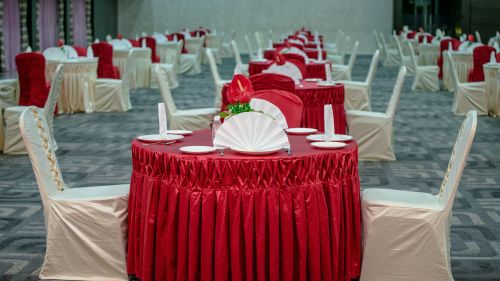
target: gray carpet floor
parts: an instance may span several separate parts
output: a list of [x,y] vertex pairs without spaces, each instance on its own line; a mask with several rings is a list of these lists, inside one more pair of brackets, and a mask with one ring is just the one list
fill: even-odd
[[[454,205],[452,224],[452,270],[456,280],[479,281],[500,280],[500,157],[500,120],[489,117],[480,117],[476,136]],[[412,92],[410,88],[412,77],[407,77],[397,112],[394,133],[397,162],[366,162],[359,165],[362,189],[381,187],[437,193],[448,162],[453,144],[463,118],[451,114],[452,94],[447,92]],[[130,181],[131,167],[130,141],[137,135],[156,132],[158,127],[156,105],[160,100],[159,90],[139,89],[131,93],[134,109],[125,113],[104,113],[64,115],[55,118],[55,133],[59,146],[57,155],[66,183],[72,187],[126,183]],[[42,205],[29,159],[25,156],[0,155],[0,280],[37,280],[45,249],[45,236]],[[213,102],[213,81],[208,67],[204,66],[202,74],[193,76],[180,76],[180,87],[172,91],[178,108],[183,109],[212,106]],[[398,68],[379,67],[374,82],[372,96],[372,106],[375,111],[385,111],[397,74]],[[364,80],[370,60],[370,56],[359,56],[354,69],[353,80]],[[222,79],[230,79],[235,63],[226,58],[220,68]]]

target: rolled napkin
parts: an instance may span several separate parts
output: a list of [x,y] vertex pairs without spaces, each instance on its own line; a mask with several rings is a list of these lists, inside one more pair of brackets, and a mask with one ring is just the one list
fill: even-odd
[[92,58],[94,57],[93,52],[93,50],[91,46],[88,46],[87,51],[87,58]]
[[28,46],[26,50],[27,53],[32,52],[32,50],[31,46]]
[[331,64],[329,63],[325,63],[325,69],[326,81],[330,82],[330,81],[334,80],[332,78],[331,68]]
[[108,34],[106,37],[106,41],[109,42],[111,42],[112,38],[111,35]]
[[448,45],[448,51],[452,51],[453,50],[452,46],[452,42],[449,42]]
[[324,106],[324,126],[325,140],[328,141],[334,140],[333,139],[335,133],[334,122],[334,121],[332,105],[331,104],[327,104],[325,105]]
[[174,42],[178,42],[178,39],[177,34],[174,34],[173,39]]
[[319,43],[319,34],[317,30],[315,30],[314,35],[314,42]]
[[159,134],[162,135],[166,135],[167,133],[167,117],[164,103],[158,103],[158,107],[159,125]]
[[96,38],[94,41],[94,43],[99,43],[100,42],[99,38]]
[[496,59],[495,52],[491,52],[490,57],[490,63],[495,64],[496,64]]
[[257,59],[259,60],[263,60],[263,52],[261,48],[258,48],[257,55]]
[[273,43],[271,39],[269,39],[268,42],[268,49],[273,49]]
[[317,55],[318,59],[318,62],[322,62],[323,60],[323,56],[320,44],[317,44],[317,48],[318,56]]
[[146,48],[147,47],[145,38],[144,40],[142,40],[141,46],[142,48]]
[[169,34],[169,30],[167,28],[165,31],[165,35],[168,35]]

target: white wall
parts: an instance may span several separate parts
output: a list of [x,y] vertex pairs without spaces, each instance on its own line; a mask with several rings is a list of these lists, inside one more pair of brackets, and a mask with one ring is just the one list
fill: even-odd
[[[171,32],[185,28],[194,29],[199,26],[210,28],[216,28],[218,32],[223,31],[227,33],[234,27],[237,31],[237,39],[243,53],[246,49],[243,40],[243,34],[252,34],[256,30],[266,31],[271,28],[277,37],[282,32],[296,29],[304,25],[312,30],[317,29],[325,38],[327,42],[333,41],[334,36],[340,28],[353,38],[360,41],[360,53],[372,53],[375,48],[373,30],[381,31],[387,34],[391,32],[393,20],[393,0],[119,0],[118,5],[118,30],[125,36],[132,37],[143,32],[151,33],[155,31],[163,32],[167,29]],[[256,44],[252,35],[251,40]]]

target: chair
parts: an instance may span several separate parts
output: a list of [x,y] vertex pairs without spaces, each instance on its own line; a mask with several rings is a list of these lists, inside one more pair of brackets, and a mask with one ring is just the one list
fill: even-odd
[[222,103],[222,89],[225,84],[231,82],[231,80],[222,80],[219,73],[215,58],[213,54],[211,49],[207,49],[206,51],[214,82],[215,87],[214,106],[216,108],[220,108]]
[[252,46],[249,38],[248,35],[245,35],[244,38],[247,46],[248,54],[250,58],[250,60],[254,60],[257,59],[258,55],[259,54],[254,54],[254,50]]
[[217,64],[221,64],[222,62],[220,54],[221,40],[220,36],[212,34],[207,34],[205,43],[206,45],[205,49],[208,50],[210,49],[215,60]]
[[[259,99],[267,101],[278,107],[283,114],[286,120],[288,127],[291,128],[300,127],[302,118],[303,104],[302,100],[297,96],[290,92],[277,89],[268,89],[264,90],[259,90],[254,92],[251,96],[252,100],[255,99]],[[254,107],[253,105],[253,109],[258,110],[258,106]]]
[[454,86],[454,96],[452,108],[452,112],[456,115],[465,115],[471,110],[477,110],[477,115],[487,115],[487,107],[486,82],[471,82],[463,83],[459,81],[457,72],[455,67],[455,63],[451,57],[448,51],[446,54],[449,60],[451,73],[452,75]]
[[330,67],[332,67],[332,76],[333,80],[345,80],[350,81],[352,76],[352,69],[355,63],[356,58],[358,53],[359,41],[356,41],[354,45],[347,65],[339,64],[334,64]]
[[141,45],[145,43],[142,42],[145,41],[146,46],[151,49],[151,57],[152,63],[159,63],[160,61],[160,59],[158,55],[157,57],[156,46],[156,40],[152,37],[141,37],[140,39],[139,37],[139,42]]
[[371,91],[373,80],[374,79],[378,64],[379,50],[376,50],[372,58],[367,76],[365,81],[338,81],[344,84],[345,94],[345,98],[344,103],[345,109],[361,110],[366,111],[371,111]]
[[383,48],[384,58],[383,65],[388,67],[397,66],[399,65],[400,58],[398,49],[390,48],[389,48],[384,36],[381,32],[380,37],[382,42]]
[[475,31],[476,42],[482,43],[481,37],[479,32],[477,31]]
[[426,41],[427,43],[431,43],[434,38],[431,34],[420,34],[418,37],[418,43],[420,44],[424,43],[424,40],[427,39]]
[[375,41],[377,48],[380,52],[380,57],[383,61],[385,58],[385,52],[382,42],[381,44],[381,39],[379,38],[379,34],[374,29],[374,35]]
[[254,91],[266,90],[270,90],[274,89],[281,90],[294,94],[295,92],[295,83],[293,79],[285,75],[274,73],[260,73],[255,75],[254,75],[249,78],[252,84]]
[[202,56],[204,37],[199,38],[190,38],[186,39],[185,46],[189,53],[181,54],[180,60],[180,64],[179,73],[185,73],[189,75],[193,75],[198,74],[202,72],[201,65],[203,57]]
[[168,125],[169,128],[173,130],[196,130],[209,129],[214,117],[217,113],[216,108],[208,108],[184,110],[177,110],[176,106],[169,88],[167,78],[167,70],[160,64],[156,69],[157,75],[159,79],[160,91],[163,101],[166,105],[166,110]]
[[484,74],[483,65],[490,62],[491,53],[494,53],[496,56],[496,49],[490,46],[483,45],[483,46],[476,47],[473,51],[473,65],[472,69],[468,72],[468,82],[480,82],[485,80]]
[[300,69],[295,63],[288,61],[287,60],[284,64],[280,65],[276,63],[271,64],[268,68],[262,71],[262,73],[275,73],[282,74],[291,78],[294,80],[295,84],[299,84],[303,77],[302,71]]
[[24,110],[19,119],[21,133],[30,158],[38,185],[43,205],[46,230],[46,253],[39,277],[42,279],[93,280],[127,280],[125,255],[126,243],[127,215],[129,184],[108,186],[79,188],[69,188],[64,182],[54,150],[48,124],[44,116],[43,110],[35,107],[29,107]]
[[413,67],[415,70],[415,76],[412,88],[414,90],[418,89],[426,91],[439,91],[439,80],[438,76],[439,68],[438,66],[434,65],[419,66],[417,62],[416,55],[415,57],[413,46],[408,42],[408,46],[410,50],[410,55]]
[[94,57],[98,57],[97,77],[99,78],[120,79],[120,73],[118,67],[114,66],[112,61],[113,53],[113,46],[106,42],[98,42],[100,43],[95,43],[91,45]]
[[[400,67],[404,66],[407,70],[409,72],[407,73],[412,75],[415,74],[415,70],[416,71],[413,64],[411,56],[407,55],[404,55],[400,40],[399,39],[397,36],[394,36],[396,43],[399,56]],[[419,58],[417,56],[417,62]]]
[[[169,41],[181,41],[183,42],[182,47],[182,52],[183,54],[187,54],[188,52],[186,48],[185,47],[185,35],[182,33],[174,33],[166,36]],[[178,40],[175,40],[176,39]]]
[[396,160],[393,149],[393,124],[397,106],[403,86],[406,73],[406,69],[403,65],[399,71],[392,95],[385,113],[377,112],[371,112],[355,110],[347,110],[346,115],[349,132],[358,143],[358,152],[360,160],[369,161],[392,161]]
[[38,107],[42,107],[45,105],[49,92],[49,87],[47,84],[45,76],[45,71],[46,61],[44,56],[38,53],[30,52],[32,53],[21,53],[15,57],[20,88],[19,101],[18,105],[25,106],[33,105]]
[[477,116],[475,112],[470,111],[463,123],[452,151],[448,167],[438,195],[420,192],[374,188],[367,189],[362,193],[361,208],[363,223],[364,240],[363,259],[360,280],[364,281],[393,280],[403,281],[426,280],[453,280],[450,255],[450,231],[452,207],[460,181],[475,134],[477,123]]
[[231,32],[231,34],[229,42],[226,42],[222,41],[219,52],[221,58],[229,58],[233,57],[234,53],[233,52],[232,41],[235,40],[236,36],[236,31],[234,28]]
[[256,31],[254,34],[256,39],[257,45],[257,47],[263,50],[267,48],[266,43],[265,45],[266,41],[265,36],[260,31]]
[[[183,41],[181,39],[177,44],[173,44],[167,45],[167,48],[171,49],[171,53],[170,63],[163,62],[151,64],[150,73],[151,71],[150,78],[151,76],[149,88],[158,88],[158,80],[155,69],[160,63],[169,71],[168,74],[169,87],[172,89],[179,87],[179,83],[177,78],[177,74],[179,71],[180,57],[182,50]],[[156,46],[161,46],[160,44]]]
[[[23,143],[19,126],[19,117],[28,106],[13,106],[6,108],[3,114],[5,119],[4,120],[5,126],[4,124],[5,137],[3,151],[6,154],[26,154],[26,148]],[[54,138],[53,119],[57,101],[60,93],[64,74],[64,65],[60,64],[56,69],[55,73],[52,80],[52,83],[49,94],[44,105],[43,110],[45,118],[49,127],[49,132],[53,143],[52,143],[54,150],[57,150],[57,145]],[[0,134],[4,134],[3,130]]]
[[345,36],[345,40],[344,38],[339,44],[338,53],[331,53],[333,54],[328,53],[327,58],[332,61],[332,65],[333,64],[343,65],[345,60],[345,51],[347,46],[350,39],[350,37],[349,36]]
[[443,77],[443,61],[444,63],[443,56],[443,52],[448,50],[450,42],[451,42],[453,51],[454,50],[458,50],[460,43],[461,42],[456,39],[452,38],[446,38],[448,39],[443,39],[440,43],[440,54],[438,58],[437,64],[439,68],[439,72],[438,76],[441,80]]
[[249,75],[249,65],[247,64],[243,64],[239,50],[238,46],[235,40],[232,40],[231,43],[232,48],[235,60],[236,65],[234,70],[234,74],[243,74],[247,76]]

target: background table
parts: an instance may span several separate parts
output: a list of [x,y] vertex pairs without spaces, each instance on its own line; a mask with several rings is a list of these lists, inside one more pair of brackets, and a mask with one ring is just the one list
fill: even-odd
[[[306,64],[306,74],[304,78],[315,78],[326,79],[325,66],[326,62],[310,62]],[[250,76],[261,73],[261,72],[266,69],[275,62],[271,60],[266,61],[249,61],[249,74]]]
[[173,145],[145,145],[137,141],[132,141],[133,171],[131,181],[129,205],[129,224],[127,265],[129,274],[134,274],[143,281],[158,280],[264,280],[268,281],[289,280],[347,280],[359,276],[361,256],[360,189],[358,171],[357,145],[353,141],[341,150],[321,150],[312,148],[303,136],[289,136],[293,152],[291,156],[282,151],[266,156],[247,156],[234,153],[228,149],[222,158],[218,153],[196,156],[181,154],[178,147],[189,145],[211,145],[211,132],[201,130]]
[[489,114],[496,117],[500,115],[500,84],[499,86],[500,80],[500,64],[498,63],[494,64],[488,63],[483,65],[483,69],[485,78],[486,86],[486,92],[488,99],[488,110]]
[[437,65],[437,61],[439,57],[439,50],[440,50],[439,46],[435,45],[425,44],[419,44],[418,46],[420,62],[421,65]]
[[95,80],[97,79],[97,72],[98,58],[79,58],[63,61],[52,61],[48,60],[46,63],[46,80],[51,81],[56,69],[59,64],[64,64],[64,75],[61,90],[57,104],[59,113],[67,113],[84,112],[87,106],[84,101],[83,88],[84,83],[87,82],[89,86],[89,97],[94,97]]

